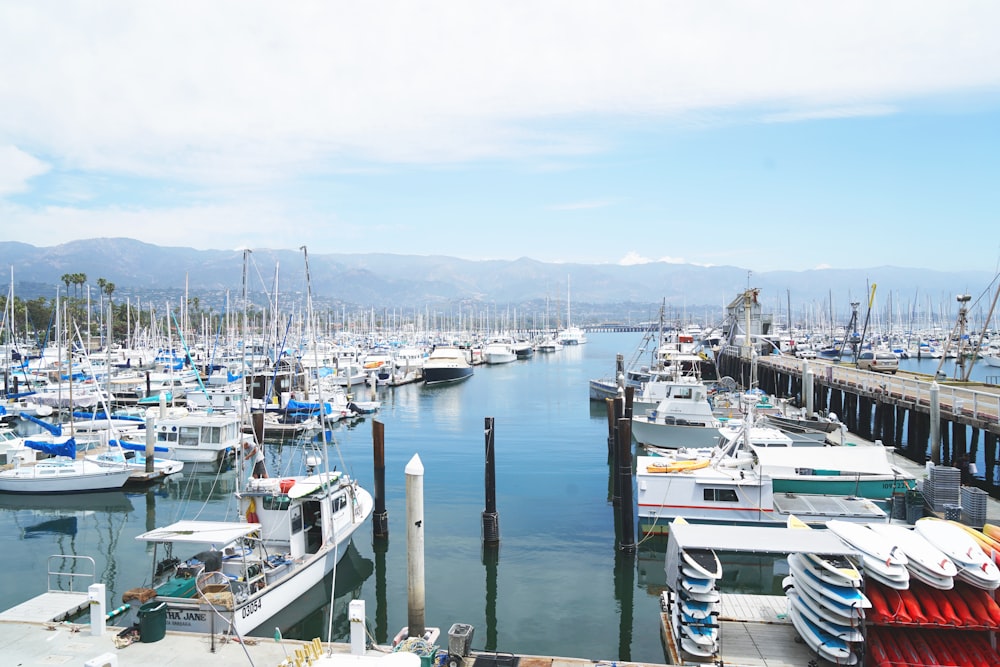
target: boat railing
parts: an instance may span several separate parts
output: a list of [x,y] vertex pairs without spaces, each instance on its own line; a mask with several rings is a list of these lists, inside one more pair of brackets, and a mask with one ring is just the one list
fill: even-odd
[[[85,592],[94,581],[96,577],[96,564],[93,557],[61,554],[55,554],[48,557],[47,566],[47,588],[49,592],[65,591],[62,585],[64,576],[69,585],[69,592]],[[80,580],[86,580],[86,584],[81,590],[76,587]],[[72,571],[79,567],[83,568],[89,565],[89,571]],[[67,572],[67,566],[72,568]]]

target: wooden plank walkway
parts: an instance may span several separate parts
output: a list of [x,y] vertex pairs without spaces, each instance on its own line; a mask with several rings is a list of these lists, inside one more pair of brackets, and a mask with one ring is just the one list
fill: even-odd
[[723,594],[719,619],[719,639],[720,651],[715,661],[701,662],[681,652],[672,636],[669,613],[660,612],[661,632],[668,660],[677,665],[702,665],[723,663],[729,667],[797,667],[813,664],[825,667],[832,664],[819,658],[799,639],[798,634],[787,615],[787,601],[785,596],[737,594]]
[[10,608],[0,613],[0,621],[10,621],[40,623],[60,622],[75,615],[89,606],[89,598],[88,593],[57,591],[49,591]]

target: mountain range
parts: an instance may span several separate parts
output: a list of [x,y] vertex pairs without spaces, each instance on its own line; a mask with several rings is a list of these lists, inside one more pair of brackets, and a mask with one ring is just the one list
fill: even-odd
[[[438,308],[469,304],[501,311],[512,308],[565,310],[569,298],[574,320],[599,319],[649,318],[663,302],[675,317],[705,309],[717,313],[748,287],[760,288],[760,298],[767,309],[780,313],[790,306],[793,313],[817,309],[832,310],[842,319],[852,301],[867,305],[871,284],[877,284],[877,303],[903,311],[948,312],[957,294],[970,293],[974,301],[991,289],[992,274],[984,271],[941,272],[925,269],[884,266],[865,269],[753,272],[734,266],[705,266],[659,262],[631,265],[546,263],[530,259],[476,261],[435,255],[353,254],[308,254],[309,280],[316,303],[379,308]],[[205,303],[242,295],[245,265],[248,296],[278,293],[285,303],[303,298],[307,287],[304,254],[301,250],[255,249],[251,252],[156,246],[128,238],[96,238],[43,247],[15,242],[0,242],[0,261],[13,272],[15,296],[25,299],[54,296],[65,274],[84,273],[96,299],[99,278],[115,284],[115,299],[136,295],[144,298],[198,296]]]

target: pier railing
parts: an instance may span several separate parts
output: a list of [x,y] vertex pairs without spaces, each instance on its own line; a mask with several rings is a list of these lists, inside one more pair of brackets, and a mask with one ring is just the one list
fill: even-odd
[[[807,367],[828,385],[852,390],[872,396],[880,394],[918,406],[930,406],[934,379],[914,376],[909,374],[889,374],[862,370],[847,366],[821,361],[809,361],[781,355],[771,355],[758,358],[758,363],[801,375]],[[961,416],[985,426],[997,426],[1000,421],[1000,392],[981,387],[958,386],[941,379],[937,384],[939,404],[942,413]]]
[[69,592],[86,592],[90,584],[94,583],[96,575],[96,565],[93,557],[64,554],[55,554],[48,557],[47,576],[47,586],[49,592],[65,590],[64,582],[68,583]]

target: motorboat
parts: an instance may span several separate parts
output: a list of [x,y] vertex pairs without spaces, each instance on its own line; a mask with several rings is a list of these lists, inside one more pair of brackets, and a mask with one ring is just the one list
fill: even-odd
[[469,363],[466,350],[458,347],[448,346],[439,346],[434,348],[424,363],[423,370],[423,380],[425,384],[433,384],[460,381],[473,375],[473,366]]
[[506,336],[494,336],[487,341],[482,350],[482,359],[485,364],[494,365],[510,363],[517,359],[517,355],[513,338]]
[[708,389],[694,377],[682,376],[664,384],[662,388],[665,396],[654,408],[641,413],[634,410],[631,422],[632,434],[636,441],[644,445],[671,448],[694,447],[711,447],[719,441],[719,429],[724,425],[713,412],[713,407],[708,398]]

